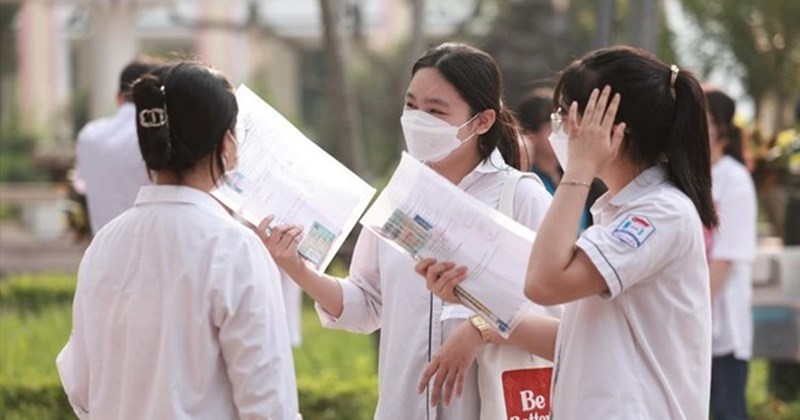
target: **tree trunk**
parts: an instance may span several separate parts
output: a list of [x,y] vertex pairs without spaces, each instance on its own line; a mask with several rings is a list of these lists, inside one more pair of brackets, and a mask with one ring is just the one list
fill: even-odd
[[348,73],[346,44],[341,32],[341,5],[339,0],[320,0],[320,6],[324,31],[324,41],[327,65],[330,76],[327,80],[330,97],[329,104],[333,118],[334,136],[345,165],[361,176],[366,176],[367,169],[365,160],[363,143],[360,131],[360,122],[358,116],[356,98]]

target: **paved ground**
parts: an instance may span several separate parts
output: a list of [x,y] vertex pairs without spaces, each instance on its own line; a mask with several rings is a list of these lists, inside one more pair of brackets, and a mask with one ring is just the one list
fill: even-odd
[[77,272],[77,268],[86,246],[85,242],[81,244],[76,243],[66,234],[57,238],[48,240],[36,238],[18,223],[2,221],[0,225],[0,277],[15,272]]

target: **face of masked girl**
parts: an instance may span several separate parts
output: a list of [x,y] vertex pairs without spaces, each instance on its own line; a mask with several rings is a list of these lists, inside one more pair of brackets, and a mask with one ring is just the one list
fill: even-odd
[[411,80],[406,97],[406,104],[401,121],[406,144],[410,154],[421,161],[435,162],[443,160],[477,134],[471,127],[471,122],[480,114],[472,115],[469,106],[451,84],[435,68],[424,68],[417,71]]

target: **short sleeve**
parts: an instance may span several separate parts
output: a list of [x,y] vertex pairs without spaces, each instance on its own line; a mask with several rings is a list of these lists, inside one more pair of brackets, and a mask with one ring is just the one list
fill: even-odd
[[756,228],[757,208],[755,192],[751,181],[748,175],[747,179],[740,179],[735,182],[728,182],[725,191],[716,198],[715,202],[719,218],[719,224],[717,230],[713,232],[710,251],[710,259],[721,260],[728,260],[742,262],[751,262],[755,258],[757,235]]
[[514,219],[521,224],[535,231],[537,231],[552,201],[552,196],[545,188],[542,184],[529,178],[521,178],[517,185],[514,200]]
[[604,297],[614,298],[632,286],[650,277],[658,272],[677,256],[686,243],[683,231],[687,228],[682,217],[677,217],[679,212],[668,204],[660,203],[657,205],[645,205],[631,208],[619,213],[613,220],[605,224],[597,224],[590,227],[579,237],[576,246],[583,250],[598,270],[607,284],[608,292]]

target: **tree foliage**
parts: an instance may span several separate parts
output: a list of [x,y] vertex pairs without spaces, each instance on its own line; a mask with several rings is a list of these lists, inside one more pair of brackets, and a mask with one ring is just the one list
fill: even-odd
[[[704,35],[727,47],[742,67],[745,87],[757,102],[770,94],[775,94],[782,108],[790,99],[797,96],[800,88],[800,25],[796,22],[800,15],[800,0],[718,0],[714,1],[696,0],[681,0],[684,8],[693,18]],[[704,53],[700,49],[699,53],[708,55],[707,62],[714,63],[718,52]]]

